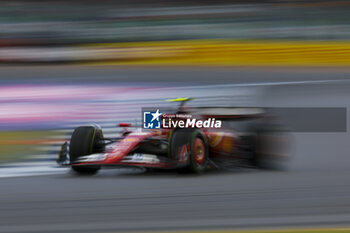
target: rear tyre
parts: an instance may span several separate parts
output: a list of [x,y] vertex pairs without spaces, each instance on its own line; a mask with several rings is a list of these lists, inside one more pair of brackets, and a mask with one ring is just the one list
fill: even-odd
[[[102,152],[104,149],[104,145],[99,143],[103,137],[102,130],[97,127],[89,126],[83,126],[75,129],[71,137],[69,152],[71,165],[75,163],[79,157]],[[71,167],[74,172],[78,174],[85,175],[93,175],[97,173],[101,166],[72,165]]]
[[176,129],[173,133],[171,139],[171,144],[170,151],[172,158],[186,165],[180,169],[179,168],[179,172],[184,173],[189,173],[187,172],[199,174],[203,173],[207,166],[209,150],[208,149],[208,145],[206,141],[205,136],[197,129]]
[[288,131],[279,125],[267,125],[265,126],[257,126],[254,131],[253,150],[253,156],[252,161],[253,165],[261,169],[270,170],[287,170],[291,157],[291,139]]

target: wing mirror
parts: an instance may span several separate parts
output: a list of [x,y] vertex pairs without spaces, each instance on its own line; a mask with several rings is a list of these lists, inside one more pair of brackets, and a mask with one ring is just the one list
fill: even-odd
[[121,123],[117,125],[120,127],[131,127],[131,124],[129,123]]

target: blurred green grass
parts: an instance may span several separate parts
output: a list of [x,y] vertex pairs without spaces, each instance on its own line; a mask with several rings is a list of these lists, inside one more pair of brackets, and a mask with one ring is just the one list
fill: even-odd
[[27,156],[31,155],[42,154],[46,152],[38,149],[38,147],[44,143],[52,141],[54,138],[60,134],[56,131],[0,131],[0,162],[12,161],[25,158]]

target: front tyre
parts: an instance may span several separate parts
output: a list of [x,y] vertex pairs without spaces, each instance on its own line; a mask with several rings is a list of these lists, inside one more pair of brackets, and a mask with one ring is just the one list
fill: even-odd
[[102,152],[104,149],[104,144],[101,145],[101,140],[103,137],[102,131],[100,128],[92,126],[83,126],[75,129],[71,137],[69,151],[70,161],[72,165],[71,167],[74,172],[78,174],[85,175],[93,175],[97,173],[101,166],[73,165],[79,157]]

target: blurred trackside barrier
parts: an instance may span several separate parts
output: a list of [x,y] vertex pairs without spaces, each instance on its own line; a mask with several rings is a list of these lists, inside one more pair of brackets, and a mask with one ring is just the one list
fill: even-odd
[[350,65],[350,41],[265,41],[209,40],[180,40],[176,41],[138,42],[86,44],[76,46],[54,47],[6,47],[0,48],[0,63],[77,63],[107,65],[146,65],[189,66],[346,66]]
[[82,63],[106,65],[159,65],[192,66],[346,66],[350,65],[350,41],[255,41],[219,40],[180,40],[176,41],[138,42],[87,44],[75,46],[45,47],[4,47],[0,48],[0,63]]
[[350,65],[350,41],[326,41],[322,42],[280,41],[249,41],[211,40],[192,40],[188,41],[143,42],[127,43],[94,44],[86,45],[87,48],[103,49],[106,53],[106,60],[98,63],[108,65],[174,65],[215,66],[346,66]]

